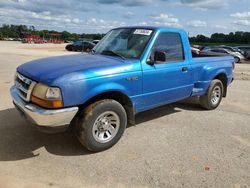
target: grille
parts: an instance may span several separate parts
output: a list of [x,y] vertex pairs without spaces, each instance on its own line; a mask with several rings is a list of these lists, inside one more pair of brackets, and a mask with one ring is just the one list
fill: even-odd
[[30,101],[30,97],[32,90],[34,87],[36,83],[36,82],[33,81],[22,75],[18,73],[16,73],[15,78],[15,86],[18,90],[19,95],[22,99],[26,101]]

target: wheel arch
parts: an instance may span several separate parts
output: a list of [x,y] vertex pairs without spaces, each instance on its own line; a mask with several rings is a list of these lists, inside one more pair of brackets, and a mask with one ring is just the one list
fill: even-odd
[[129,97],[129,96],[120,91],[112,90],[114,91],[109,91],[103,92],[91,97],[85,102],[79,106],[80,109],[84,109],[85,108],[89,105],[99,100],[106,99],[112,99],[120,103],[124,108],[127,114],[127,121],[129,125],[134,125],[135,123],[135,111],[133,103]]
[[225,73],[220,73],[216,75],[213,79],[213,80],[216,79],[220,80],[222,82],[223,86],[223,97],[226,97],[227,93],[227,87],[228,79]]

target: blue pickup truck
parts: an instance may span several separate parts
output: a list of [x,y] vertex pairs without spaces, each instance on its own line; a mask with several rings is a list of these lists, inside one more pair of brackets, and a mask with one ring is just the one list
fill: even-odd
[[100,151],[110,148],[121,138],[127,125],[134,124],[135,114],[163,105],[191,97],[199,97],[201,106],[208,110],[216,109],[221,101],[222,97],[226,97],[228,85],[233,81],[234,58],[229,56],[223,57],[192,57],[189,41],[186,32],[180,29],[157,27],[124,27],[110,30],[89,54],[81,54],[47,58],[36,60],[23,64],[16,69],[15,84],[11,89],[11,94],[14,104],[19,111],[42,131],[62,131],[73,127],[79,140],[89,151]]

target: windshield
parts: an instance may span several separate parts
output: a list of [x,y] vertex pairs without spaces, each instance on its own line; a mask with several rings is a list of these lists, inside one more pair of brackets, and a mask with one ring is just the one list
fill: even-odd
[[112,30],[106,34],[104,38],[99,42],[93,50],[94,53],[97,53],[105,55],[118,56],[125,59],[126,58],[140,58],[140,57],[146,46],[152,35],[153,31],[154,30],[146,29],[127,28],[123,28],[121,29],[116,29]]

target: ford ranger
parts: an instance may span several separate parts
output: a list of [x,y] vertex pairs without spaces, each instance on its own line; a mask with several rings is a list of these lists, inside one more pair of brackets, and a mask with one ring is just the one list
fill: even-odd
[[42,131],[62,131],[73,127],[79,140],[89,151],[101,151],[112,147],[122,136],[128,124],[134,124],[135,114],[163,105],[192,97],[198,97],[202,107],[208,110],[212,110],[218,107],[223,97],[226,97],[228,85],[233,81],[234,58],[230,56],[222,57],[192,57],[188,36],[185,31],[179,29],[159,27],[124,27],[110,30],[89,54],[81,54],[46,58],[36,60],[23,64],[16,69],[15,83],[10,92],[15,106],[21,113]]

